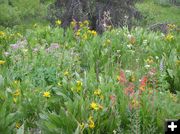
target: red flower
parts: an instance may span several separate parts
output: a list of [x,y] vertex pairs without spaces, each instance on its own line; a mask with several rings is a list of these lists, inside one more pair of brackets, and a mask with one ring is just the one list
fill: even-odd
[[141,79],[140,86],[140,90],[143,91],[144,91],[148,80],[147,76],[143,76]]
[[124,85],[127,81],[126,78],[125,74],[123,70],[120,70],[120,74],[118,79],[120,83]]
[[125,90],[125,94],[128,95],[133,95],[134,94],[134,90],[135,86],[133,83],[129,83],[128,86],[123,90]]
[[115,95],[111,95],[109,96],[112,103],[114,105],[116,101],[116,96]]

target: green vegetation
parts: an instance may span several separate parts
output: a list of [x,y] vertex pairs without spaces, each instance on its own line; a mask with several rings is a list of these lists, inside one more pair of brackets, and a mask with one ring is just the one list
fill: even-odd
[[[175,25],[169,25],[169,33],[165,36],[159,33],[150,32],[141,28],[135,28],[130,31],[126,28],[107,31],[101,35],[97,35],[96,31],[89,30],[88,25],[88,21],[80,22],[73,21],[70,28],[67,29],[65,36],[63,36],[64,30],[59,26],[62,22],[58,20],[55,27],[36,25],[29,27],[23,35],[14,29],[6,29],[0,32],[1,55],[0,60],[0,121],[0,131],[4,134],[20,132],[31,133],[38,131],[49,134],[72,133],[125,133],[146,133],[150,134],[163,133],[164,127],[164,120],[168,118],[178,119],[180,106],[179,103],[180,61],[178,53],[180,49],[179,43],[180,39],[177,33],[173,31]],[[77,32],[72,29],[79,23],[80,28]],[[176,94],[171,93],[176,91]]]
[[26,0],[6,0],[1,0],[0,3],[0,25],[5,26],[9,26],[20,25],[24,24],[23,25],[27,23],[27,24],[31,23],[35,20],[42,20],[39,22],[43,22],[45,21],[45,17],[47,12],[47,9],[48,5],[53,1],[51,0],[47,0],[44,2],[43,3],[39,0],[32,0],[34,1]]
[[164,133],[164,125],[165,119],[180,119],[180,44],[180,38],[178,28],[180,20],[178,16],[180,12],[178,8],[170,5],[168,1],[157,0],[153,1],[147,0],[137,3],[136,6],[143,14],[145,18],[143,22],[137,22],[145,27],[157,23],[168,22],[166,35],[159,32],[153,32],[141,27],[134,27],[131,29],[125,26],[122,28],[114,28],[109,24],[102,34],[89,28],[91,23],[87,20],[81,21],[72,20],[69,27],[64,30],[62,20],[55,19],[58,15],[55,12],[51,24],[46,21],[48,7],[52,0],[36,0],[32,1],[28,0],[2,0],[0,3],[0,104],[0,133],[5,134],[35,134],[39,133],[46,134],[108,134],[114,133],[129,134],[133,133],[138,134],[155,134]]
[[145,19],[143,23],[145,23],[142,25],[151,25],[155,23],[173,23],[179,26],[180,26],[180,18],[179,16],[180,12],[179,7],[175,6],[170,6],[166,5],[166,6],[161,4],[157,4],[158,2],[159,1],[154,2],[153,0],[146,0],[143,2],[138,2],[136,5],[137,9],[142,12],[144,17],[145,17]]

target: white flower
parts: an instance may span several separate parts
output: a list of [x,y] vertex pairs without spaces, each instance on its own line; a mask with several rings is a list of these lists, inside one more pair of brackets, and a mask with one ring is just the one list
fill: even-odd
[[115,130],[113,130],[113,134],[116,134],[118,132]]
[[154,56],[156,57],[154,58],[158,60],[160,58],[158,56]]
[[151,66],[147,64],[146,66],[145,64],[145,68],[149,68]]
[[125,70],[126,73],[131,73],[131,70]]
[[130,44],[126,46],[130,49],[132,48],[132,45]]

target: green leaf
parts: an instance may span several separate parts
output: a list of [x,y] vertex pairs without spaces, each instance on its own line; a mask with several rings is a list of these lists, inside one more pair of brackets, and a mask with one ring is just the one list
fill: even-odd
[[63,97],[63,98],[68,99],[68,97],[66,95],[59,91],[56,91],[56,94]]
[[167,71],[171,78],[173,78],[174,74],[173,75],[173,70],[169,69],[167,69]]

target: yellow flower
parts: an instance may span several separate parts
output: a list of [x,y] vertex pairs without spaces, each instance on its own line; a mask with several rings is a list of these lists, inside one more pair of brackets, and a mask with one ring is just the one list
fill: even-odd
[[110,38],[109,40],[108,38],[106,41],[106,44],[110,44],[111,42]]
[[5,63],[5,61],[1,60],[0,61],[0,65],[6,64]]
[[117,80],[120,81],[120,76],[117,76]]
[[141,86],[138,88],[142,91],[145,91],[145,86]]
[[85,40],[87,40],[88,36],[87,38],[87,34],[84,34],[82,38]]
[[19,122],[16,122],[16,128],[19,129],[21,125]]
[[58,86],[62,86],[61,82],[58,82]]
[[170,30],[172,30],[176,28],[176,25],[174,24],[168,24],[169,31]]
[[170,34],[169,34],[165,36],[165,40],[170,41],[174,40],[174,36]]
[[103,101],[104,97],[102,94],[100,97]]
[[87,119],[89,120],[93,120],[93,117],[91,116]]
[[131,75],[131,82],[133,82],[137,79],[135,79],[135,75]]
[[80,31],[77,31],[75,35],[78,36],[80,35]]
[[80,27],[82,28],[84,26],[82,22],[79,22]]
[[20,95],[20,90],[18,88],[13,94],[13,96],[17,97],[18,96]]
[[76,80],[76,90],[77,92],[81,91],[83,83],[82,85],[82,83],[79,79],[77,82]]
[[19,33],[17,33],[17,36],[21,37],[23,36]]
[[85,124],[83,123],[82,124],[81,122],[80,127],[82,130],[85,126]]
[[89,118],[89,126],[88,124],[89,128],[93,129],[95,126],[95,122],[94,124],[93,117],[91,115]]
[[83,23],[88,26],[89,25],[89,21],[87,20],[86,19]]
[[15,103],[17,102],[17,98],[14,97],[13,100],[14,104]]
[[99,105],[97,103],[93,102],[90,104],[91,109],[95,110],[99,110]]
[[15,80],[14,83],[16,85],[17,85],[21,82],[19,80]]
[[65,76],[68,76],[69,74],[68,70],[67,72],[66,70],[64,73]]
[[77,87],[81,87],[82,85],[82,83],[79,79],[77,82],[76,80],[77,86]]
[[92,29],[91,34],[95,36],[97,35],[97,32],[94,30],[93,31]]
[[100,89],[96,89],[94,92],[94,95],[98,95],[98,97],[101,93],[101,90]]
[[87,33],[91,34],[91,30],[88,30]]
[[176,65],[179,65],[180,64],[180,60],[176,60]]
[[138,107],[139,103],[136,99],[133,99],[132,101],[132,105],[134,108]]
[[76,91],[79,92],[81,91],[82,87],[81,86],[77,86]]
[[146,64],[152,64],[154,62],[152,58],[151,57],[149,58],[146,60],[144,60],[148,63]]
[[4,36],[3,37],[5,36],[5,33],[2,31],[0,31],[0,36]]
[[74,27],[76,26],[76,21],[73,19],[72,23],[71,21],[71,26]]
[[62,21],[61,23],[61,20],[57,20],[55,21],[56,25],[61,25]]
[[47,91],[43,93],[43,96],[47,98],[51,97],[50,93],[51,92]]

